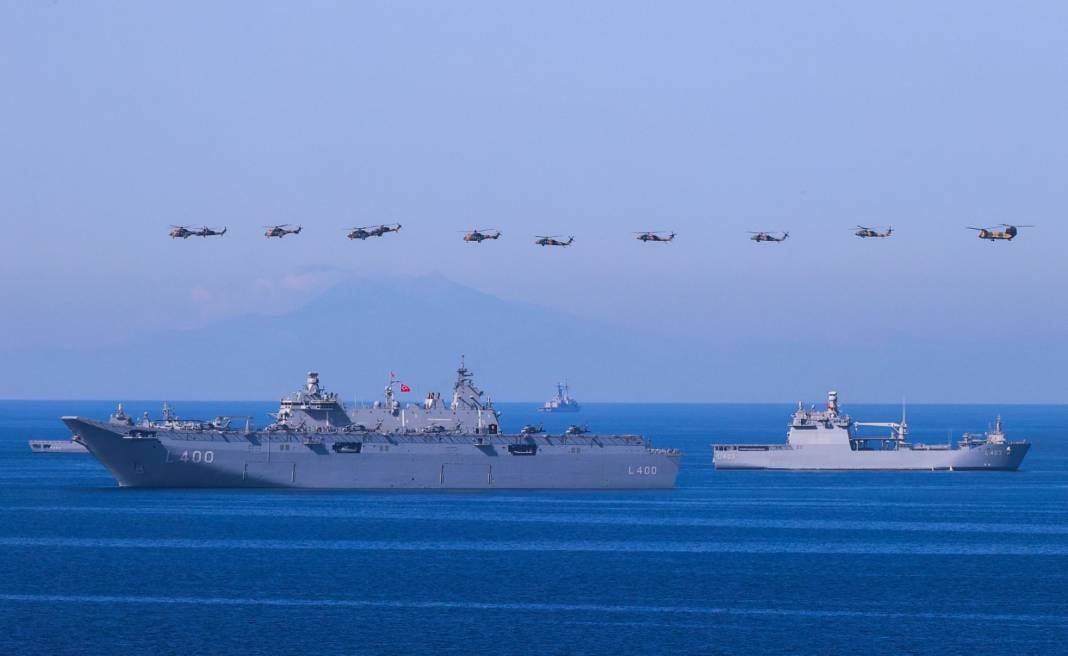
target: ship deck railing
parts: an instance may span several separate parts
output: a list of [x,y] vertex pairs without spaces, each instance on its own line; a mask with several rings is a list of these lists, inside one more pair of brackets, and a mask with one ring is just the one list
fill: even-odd
[[675,448],[647,448],[648,452],[652,454],[673,456],[682,454],[682,450]]
[[791,450],[795,447],[787,444],[712,444],[714,451],[758,451]]
[[158,438],[161,434],[173,440],[196,441],[207,439],[227,442],[247,440],[251,437],[277,442],[302,442],[307,445],[320,444],[327,439],[358,437],[367,442],[387,442],[395,444],[469,444],[473,437],[483,439],[485,444],[505,444],[517,442],[533,442],[541,444],[563,446],[606,445],[639,447],[648,443],[642,436],[633,434],[607,434],[587,433],[579,435],[553,434],[492,433],[444,432],[400,432],[367,430],[347,431],[342,428],[303,429],[283,428],[276,425],[259,430],[204,428],[191,429],[155,428],[150,429],[135,427],[122,436],[126,439]]

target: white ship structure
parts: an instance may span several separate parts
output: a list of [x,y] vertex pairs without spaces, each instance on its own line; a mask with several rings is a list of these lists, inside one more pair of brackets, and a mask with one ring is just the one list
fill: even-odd
[[[799,403],[789,426],[786,444],[713,444],[713,463],[716,469],[827,470],[1017,470],[1030,447],[1029,441],[1007,441],[999,416],[993,430],[982,435],[966,434],[958,443],[930,444],[911,442],[908,437],[908,426],[904,410],[900,422],[855,422],[847,415],[840,412],[837,391],[828,393],[827,410],[806,409]],[[888,428],[889,435],[868,436],[863,429]]]

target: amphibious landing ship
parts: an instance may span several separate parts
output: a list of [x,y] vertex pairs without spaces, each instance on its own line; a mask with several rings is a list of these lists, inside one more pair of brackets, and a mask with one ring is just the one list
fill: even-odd
[[471,373],[461,363],[449,405],[436,393],[428,394],[422,404],[403,404],[394,397],[392,374],[383,399],[367,407],[346,407],[337,395],[320,387],[318,373],[309,372],[304,390],[283,398],[271,424],[258,430],[248,416],[223,416],[209,421],[178,419],[165,403],[162,420],[144,417],[137,423],[120,412],[105,422],[70,416],[61,418],[79,442],[101,461],[122,487],[277,487],[355,489],[642,489],[674,487],[681,453],[677,450],[654,448],[640,435],[604,435],[574,431],[560,435],[530,432],[508,435],[499,431],[500,414],[473,383]]
[[[713,444],[713,463],[716,469],[843,470],[1017,470],[1030,446],[1028,441],[1006,441],[999,416],[993,431],[982,435],[967,434],[956,444],[931,444],[908,442],[908,427],[904,413],[900,422],[853,422],[849,416],[839,412],[838,394],[833,391],[829,393],[826,410],[805,409],[799,404],[789,427],[786,444]],[[889,428],[890,435],[874,436],[863,435],[864,428]]]

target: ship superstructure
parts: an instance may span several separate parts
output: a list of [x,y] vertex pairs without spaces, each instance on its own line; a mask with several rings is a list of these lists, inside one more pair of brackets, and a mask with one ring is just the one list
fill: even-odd
[[449,404],[436,393],[428,393],[421,404],[403,404],[394,397],[395,377],[391,375],[384,400],[348,409],[338,396],[322,387],[317,372],[309,372],[304,388],[282,399],[270,425],[255,429],[251,417],[225,416],[208,421],[180,419],[166,406],[163,418],[102,422],[73,416],[62,419],[84,446],[106,466],[122,487],[286,487],[360,489],[405,488],[431,489],[528,488],[601,489],[673,488],[681,455],[678,450],[653,448],[642,435],[582,433],[555,435],[528,431],[509,435],[500,432],[499,413],[474,383],[471,372],[461,363]]
[[[1028,441],[1008,441],[1005,437],[999,416],[994,430],[983,435],[967,434],[957,443],[931,444],[910,442],[908,436],[909,429],[904,408],[900,422],[856,422],[840,411],[837,392],[828,393],[826,409],[805,408],[799,403],[789,426],[786,444],[713,444],[713,464],[718,469],[847,470],[1016,470],[1031,446]],[[887,429],[889,434],[871,435],[866,429]]]

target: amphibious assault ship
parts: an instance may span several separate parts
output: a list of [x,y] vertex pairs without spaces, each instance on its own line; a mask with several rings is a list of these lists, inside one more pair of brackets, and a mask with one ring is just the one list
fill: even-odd
[[[1006,441],[1000,416],[993,431],[981,435],[967,434],[956,444],[933,444],[913,443],[908,440],[908,427],[904,411],[900,422],[853,422],[848,415],[840,413],[837,392],[829,392],[826,410],[806,409],[799,403],[789,427],[786,444],[713,444],[713,463],[716,469],[843,470],[1017,470],[1029,448],[1029,441]],[[865,428],[889,428],[889,435],[869,436],[862,434]]]
[[673,488],[681,455],[678,450],[652,448],[643,436],[586,433],[555,435],[531,432],[508,435],[500,432],[500,413],[474,384],[470,371],[460,364],[450,404],[437,393],[429,393],[421,404],[403,404],[394,397],[392,374],[383,399],[368,406],[347,408],[336,394],[321,388],[317,372],[310,372],[304,388],[282,399],[270,425],[257,430],[250,416],[222,416],[209,421],[180,419],[165,405],[163,419],[142,418],[137,424],[119,412],[106,422],[70,416],[61,419],[123,487],[278,487],[356,489],[412,488],[417,489],[630,489]]

